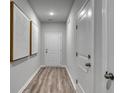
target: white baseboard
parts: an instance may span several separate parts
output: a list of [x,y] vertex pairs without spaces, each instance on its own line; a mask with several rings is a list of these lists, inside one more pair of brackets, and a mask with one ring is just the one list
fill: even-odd
[[76,92],[77,93],[85,93],[84,89],[83,88],[78,81],[78,84],[74,83],[74,81],[72,77],[68,68],[68,66],[65,66],[66,69],[68,73],[72,83],[74,88]]
[[86,93],[80,83],[78,83],[77,86],[77,91],[76,89],[77,93]]
[[41,69],[43,67],[46,67],[46,65],[41,65]]
[[19,91],[18,93],[22,93],[24,90],[29,84],[34,77],[38,72],[42,66],[42,64],[31,76],[25,84]]
[[75,84],[73,79],[67,66],[65,66],[66,69],[70,78],[74,88],[76,91],[76,84]]
[[67,65],[58,65],[54,66],[48,65],[41,65],[41,67],[65,67]]

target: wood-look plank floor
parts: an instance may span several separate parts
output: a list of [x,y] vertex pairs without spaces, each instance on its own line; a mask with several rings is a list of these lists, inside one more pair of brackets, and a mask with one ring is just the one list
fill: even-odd
[[41,68],[34,78],[32,80],[25,90],[24,89],[23,93],[76,93],[74,89],[68,74],[65,68],[59,67],[43,67],[45,68]]

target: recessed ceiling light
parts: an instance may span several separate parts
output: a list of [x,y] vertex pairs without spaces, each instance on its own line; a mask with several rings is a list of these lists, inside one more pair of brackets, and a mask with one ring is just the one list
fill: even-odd
[[55,14],[52,12],[48,13],[52,16]]

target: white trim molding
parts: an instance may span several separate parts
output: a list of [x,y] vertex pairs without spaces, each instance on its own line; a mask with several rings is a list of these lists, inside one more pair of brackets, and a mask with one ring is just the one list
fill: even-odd
[[[86,93],[84,89],[78,81],[76,92],[78,93]],[[79,92],[79,91],[80,91],[81,92]]]
[[72,83],[75,90],[76,90],[76,84],[74,82],[69,70],[67,66],[65,66],[66,69],[70,79]]

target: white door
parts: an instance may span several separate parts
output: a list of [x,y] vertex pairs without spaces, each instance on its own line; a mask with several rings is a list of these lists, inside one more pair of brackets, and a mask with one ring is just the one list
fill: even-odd
[[91,5],[92,7],[92,2],[89,0],[85,3],[85,4],[83,8],[79,11],[77,18],[77,22],[76,31],[77,35],[76,36],[76,52],[77,50],[76,54],[77,58],[76,56],[78,67],[78,72],[76,72],[80,75],[78,76],[77,91],[80,93],[93,93],[93,76],[94,68],[93,70],[94,60],[94,46],[93,48],[94,37],[93,22],[93,18],[92,14],[93,14],[92,8]]
[[104,78],[103,80],[104,84],[104,88],[102,93],[114,93],[114,0],[103,0],[103,18],[102,16],[103,20],[103,46],[104,44],[103,49],[103,59],[104,57],[103,63],[104,61],[103,70],[103,74]]
[[61,55],[62,43],[62,33],[58,32],[45,32],[45,47],[44,51],[45,59],[45,64],[48,66],[59,66],[60,65],[61,57],[62,53]]

